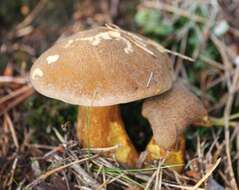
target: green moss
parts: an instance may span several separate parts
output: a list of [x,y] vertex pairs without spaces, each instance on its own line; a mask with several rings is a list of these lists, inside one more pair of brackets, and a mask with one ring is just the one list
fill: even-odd
[[69,104],[64,103],[60,101],[55,100],[40,96],[41,95],[37,95],[29,98],[24,104],[22,108],[21,108],[23,112],[27,114],[27,116],[25,120],[26,125],[33,127],[33,128],[38,127],[56,126],[60,126],[65,123],[69,122],[73,124],[76,121],[77,107]]
[[160,12],[159,11],[151,10],[142,10],[138,12],[137,12],[135,16],[135,20],[138,25],[142,27],[145,33],[148,34],[155,35],[164,36],[168,35],[173,32],[173,28],[171,24],[163,21],[161,18]]

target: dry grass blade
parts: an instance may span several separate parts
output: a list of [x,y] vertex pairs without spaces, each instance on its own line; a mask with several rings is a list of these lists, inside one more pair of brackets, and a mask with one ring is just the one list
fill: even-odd
[[110,147],[96,148],[83,148],[80,150],[94,153],[104,152],[107,152],[117,150],[115,149],[119,148],[119,145],[118,144]]
[[164,161],[163,162],[159,162],[158,165],[158,167],[156,171],[155,183],[154,188],[156,190],[161,189],[162,181],[162,168],[161,167]]
[[[156,55],[150,50],[145,46],[147,46],[140,37],[134,34],[128,32],[113,24],[106,24],[106,28],[107,27],[112,30],[116,30],[121,32],[127,34],[127,35],[132,37],[132,39],[129,38],[129,40],[135,44],[137,46],[142,49],[146,52],[155,57]],[[151,45],[156,48],[159,52],[166,52],[172,54],[181,58],[189,61],[194,62],[194,59],[191,58],[185,55],[172,51],[168,49],[167,49],[154,41],[149,39],[147,39],[146,42],[147,43]]]
[[187,60],[191,62],[192,62],[196,61],[192,58],[179,53],[172,51],[168,49],[165,49],[166,52],[173,55],[177,56],[183,59]]
[[153,77],[153,72],[151,72],[148,80],[146,85],[148,88]]
[[146,185],[145,190],[149,190],[149,189],[152,184],[154,179],[155,179],[157,172],[158,171],[155,171],[148,181]]

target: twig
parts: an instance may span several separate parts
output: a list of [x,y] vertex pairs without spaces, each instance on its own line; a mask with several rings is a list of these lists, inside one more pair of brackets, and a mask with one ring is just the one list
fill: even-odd
[[[76,171],[79,176],[80,174],[82,181],[83,179],[85,183],[89,185],[94,189],[98,188],[100,185],[97,181],[88,174],[84,169],[79,166],[81,165],[76,164],[78,165],[73,165],[70,167]],[[104,189],[106,188],[102,188],[100,189]]]
[[[183,186],[175,184],[171,184],[166,182],[162,182],[163,185],[166,186],[175,188],[179,189],[178,188],[180,189],[187,190],[192,190],[193,187],[187,186]],[[197,190],[206,190],[203,188],[197,188]]]
[[165,49],[165,53],[166,52],[170,54],[174,55],[186,60],[191,61],[189,62],[193,62],[196,61],[192,58],[185,55],[181,54],[177,52],[172,51],[168,49]]
[[212,66],[213,66],[213,68],[224,71],[225,70],[224,66],[220,63],[218,63],[218,62],[207,57],[203,55],[200,55],[199,58],[206,63]]
[[145,190],[148,190],[150,187],[156,175],[156,171],[155,171],[148,181],[146,185]]
[[231,155],[231,149],[230,136],[229,125],[230,115],[234,98],[235,92],[235,90],[238,84],[239,74],[239,65],[237,65],[235,74],[233,78],[232,85],[228,87],[229,93],[229,94],[226,106],[224,112],[224,116],[225,134],[225,138],[226,144],[225,142],[226,147],[226,151],[228,167],[230,180],[231,188],[235,190],[237,190],[238,189],[235,178],[232,164]]
[[57,148],[59,146],[55,146],[40,144],[28,144],[25,146],[32,147],[39,149],[43,149],[50,150]]
[[217,48],[220,53],[222,57],[223,63],[225,67],[223,68],[225,68],[225,72],[227,80],[229,86],[231,85],[230,82],[231,84],[230,77],[230,73],[232,70],[232,66],[230,61],[229,60],[225,50],[225,46],[215,35],[211,35],[210,37],[213,42]]
[[[101,185],[93,178],[78,164],[73,164],[75,165],[71,165],[70,168],[72,168],[79,176],[80,174],[80,176],[84,183],[89,185],[90,186],[94,189],[98,188]],[[57,155],[55,155],[55,158],[58,160],[62,161],[63,159],[61,158]]]
[[33,89],[28,89],[30,90],[16,98],[15,100],[10,103],[2,110],[0,110],[0,116],[14,107],[30,96],[32,95],[34,91]]
[[10,99],[11,99],[21,94],[27,92],[25,91],[29,91],[32,87],[31,85],[27,85],[22,87],[21,88],[16,90],[1,98],[0,99],[0,104],[1,104],[9,100]]
[[144,152],[141,152],[138,159],[136,163],[136,168],[142,168],[143,165],[147,157],[148,153],[147,151],[142,151]]
[[27,190],[28,188],[32,188],[47,178],[53,174],[69,167],[75,164],[84,162],[91,159],[95,158],[99,155],[95,155],[90,157],[89,157],[79,160],[75,160],[75,161],[65,165],[58,167],[46,172],[46,173],[40,176],[28,185],[26,186]]
[[52,156],[58,152],[63,152],[65,149],[66,148],[62,145],[60,145],[54,148],[53,149],[42,156],[43,159],[46,159]]
[[[239,151],[239,130],[237,130],[236,143],[236,149],[238,153]],[[239,183],[239,158],[237,158],[237,180]]]
[[18,30],[24,27],[25,27],[30,24],[39,13],[45,6],[45,3],[47,3],[47,0],[40,0],[39,2],[29,15],[20,23],[17,25],[16,29]]
[[23,77],[19,77],[5,76],[0,76],[0,84],[3,83],[11,83],[26,84],[27,82],[27,78]]
[[121,178],[121,177],[125,175],[126,174],[122,173],[121,174],[117,176],[112,178],[113,179],[108,179],[106,180],[99,186],[98,187],[96,190],[100,190],[108,184],[112,183],[117,180]]
[[12,122],[8,114],[6,113],[5,112],[4,116],[8,124],[8,126],[10,130],[13,140],[14,143],[18,151],[19,149],[19,145],[17,136]]
[[200,186],[212,173],[217,167],[220,163],[221,162],[221,158],[219,158],[214,165],[207,173],[204,177],[203,175],[203,178],[190,190],[197,190]]
[[155,187],[155,190],[161,189],[162,181],[162,169],[161,168],[162,162],[159,162],[158,165],[158,167],[156,171]]
[[70,186],[69,181],[68,179],[65,171],[63,171],[64,180],[67,187],[67,190],[71,190]]
[[11,176],[9,181],[7,185],[10,187],[13,181],[16,168],[18,162],[18,158],[15,158],[12,166],[11,172]]

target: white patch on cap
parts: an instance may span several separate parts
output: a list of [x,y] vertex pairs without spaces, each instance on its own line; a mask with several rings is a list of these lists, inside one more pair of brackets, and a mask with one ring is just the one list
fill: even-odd
[[125,53],[128,54],[133,52],[134,51],[132,45],[129,40],[128,40],[124,38],[121,39],[126,43],[127,46],[124,48]]
[[78,40],[83,41],[87,41],[92,42],[90,43],[94,46],[96,46],[100,44],[102,40],[110,40],[114,38],[118,38],[119,39],[121,37],[119,32],[111,31],[107,31],[109,32],[103,32],[99,33],[94,36],[91,36],[78,39]]
[[103,40],[110,40],[114,39],[119,40],[123,40],[125,42],[126,46],[124,49],[125,53],[127,53],[128,54],[133,52],[134,51],[132,45],[130,41],[122,36],[121,36],[120,32],[116,31],[106,31],[108,32],[103,32],[99,33],[94,36],[92,36],[81,38],[76,39],[76,41],[88,41],[92,44],[90,45],[96,46],[100,44]]
[[64,48],[69,48],[72,44],[73,42],[74,44],[74,40],[70,39],[71,40],[68,40],[66,44],[65,43]]
[[54,63],[55,62],[59,59],[59,55],[55,54],[57,55],[52,55],[47,57],[46,59],[48,64]]
[[44,74],[42,70],[38,68],[34,69],[34,71],[32,73],[32,79],[35,80],[39,79],[39,78],[43,77]]

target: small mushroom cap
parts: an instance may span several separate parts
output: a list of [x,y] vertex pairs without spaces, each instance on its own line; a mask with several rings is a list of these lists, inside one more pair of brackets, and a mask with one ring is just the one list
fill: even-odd
[[118,30],[107,27],[99,27],[92,29],[77,33],[58,42],[39,57],[34,64],[31,70],[30,79],[35,89],[42,94],[46,96],[64,101],[73,104],[87,106],[105,106],[130,102],[159,94],[164,92],[171,88],[172,82],[172,66],[169,58],[162,48],[157,48],[148,42],[148,39],[122,30]]
[[202,124],[207,118],[207,112],[199,99],[191,92],[184,86],[178,82],[173,85],[172,89],[165,93],[161,95],[150,98],[145,100],[143,104],[142,112],[143,116],[147,118],[152,128],[153,132],[153,137],[160,147],[168,149],[173,147],[177,141],[178,137],[182,134],[184,129],[191,124]]

